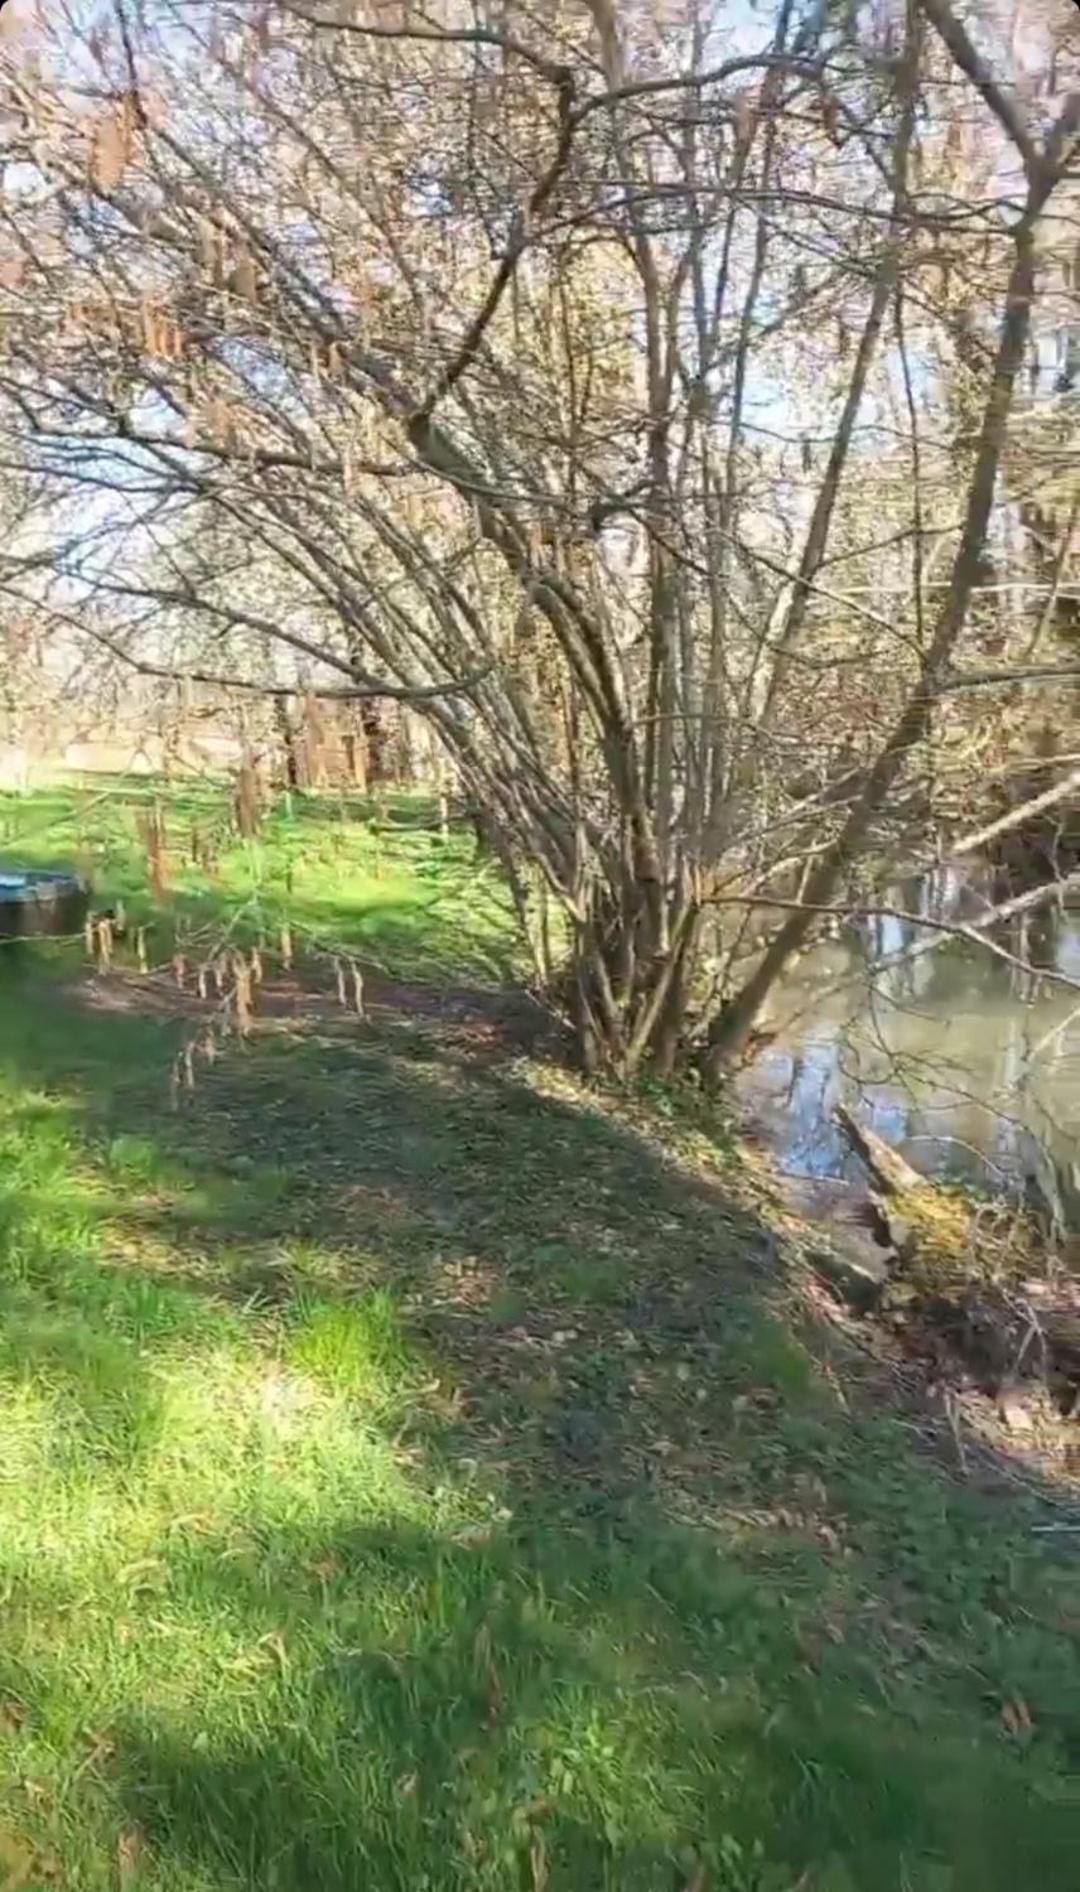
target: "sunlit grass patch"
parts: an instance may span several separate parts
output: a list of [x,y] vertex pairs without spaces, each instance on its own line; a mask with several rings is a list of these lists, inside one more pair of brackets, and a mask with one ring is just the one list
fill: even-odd
[[330,1301],[303,1294],[293,1305],[284,1349],[286,1362],[312,1375],[319,1384],[336,1393],[380,1406],[400,1398],[415,1370],[415,1360],[405,1340],[399,1313],[392,1295],[385,1289],[374,1289],[363,1295]]
[[[721,1118],[671,1092],[630,1099],[528,1061],[472,1060],[434,1014],[235,1044],[174,1111],[166,1079],[179,1031],[168,1017],[96,1014],[51,978],[48,954],[0,992],[0,1882],[90,1892],[356,1892],[900,1892],[1072,1892],[1080,1841],[1075,1566],[1012,1505],[990,1506],[921,1458],[886,1400],[869,1409],[838,1350],[824,1371],[820,1335],[800,1330]],[[388,960],[407,944],[434,979],[461,978],[471,958],[467,848],[299,807],[274,812],[256,850],[222,849],[218,891],[178,867],[176,918],[265,924],[288,877],[356,940],[370,923]],[[92,809],[109,876],[141,872],[127,818]],[[199,812],[177,800],[176,832]],[[450,880],[462,898],[435,912]]]

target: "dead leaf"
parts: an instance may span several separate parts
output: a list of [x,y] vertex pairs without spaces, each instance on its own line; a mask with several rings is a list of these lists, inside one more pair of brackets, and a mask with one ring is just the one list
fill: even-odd
[[544,1892],[548,1882],[548,1869],[545,1846],[542,1837],[538,1834],[533,1837],[530,1848],[530,1864],[532,1876],[533,1892]]
[[118,1584],[126,1584],[137,1580],[141,1582],[151,1575],[162,1571],[163,1567],[162,1559],[155,1557],[145,1557],[124,1566],[117,1572],[116,1580]]
[[145,1850],[145,1839],[139,1828],[133,1827],[121,1833],[117,1842],[117,1867],[120,1886],[126,1887],[132,1884],[139,1874]]
[[748,91],[743,91],[735,101],[735,121],[736,141],[740,148],[745,149],[751,141],[757,122],[757,111],[755,103]]
[[101,190],[110,190],[120,181],[130,156],[131,144],[130,114],[125,101],[121,107],[112,109],[95,129],[90,156],[90,174],[92,183]]
[[14,1699],[0,1701],[0,1733],[19,1733],[24,1726],[26,1719],[26,1710],[22,1703]]
[[72,1779],[76,1780],[85,1772],[95,1767],[103,1761],[108,1759],[115,1751],[115,1742],[107,1734],[88,1731],[87,1736],[91,1744],[90,1750],[75,1770]]
[[490,1628],[487,1623],[482,1623],[478,1629],[474,1643],[474,1658],[477,1668],[481,1673],[490,1672],[492,1665],[492,1642]]
[[1016,1696],[1005,1702],[1001,1710],[1001,1722],[1006,1731],[1013,1736],[1018,1736],[1031,1730],[1033,1722],[1029,1708],[1022,1697]]
[[235,294],[252,303],[257,300],[257,277],[254,259],[246,249],[240,249],[229,282],[229,286]]
[[287,1673],[288,1665],[288,1659],[285,1644],[280,1632],[270,1632],[259,1639],[258,1647],[265,1648],[274,1656],[283,1674]]

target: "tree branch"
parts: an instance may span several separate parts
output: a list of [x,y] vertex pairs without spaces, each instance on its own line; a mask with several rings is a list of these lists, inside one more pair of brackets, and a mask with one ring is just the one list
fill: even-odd
[[1045,884],[990,909],[971,923],[929,917],[887,904],[809,904],[761,895],[732,895],[715,897],[707,904],[718,907],[761,908],[816,917],[836,917],[851,921],[861,918],[893,918],[928,932],[935,936],[886,956],[871,969],[876,973],[925,955],[952,938],[976,945],[1005,962],[1038,977],[1080,990],[1080,980],[1054,968],[1034,965],[987,936],[991,929],[1023,914],[1029,914],[1072,891],[1080,889],[1080,871],[1058,881]]
[[944,42],[957,65],[976,88],[1019,152],[1029,181],[1034,182],[1043,169],[1044,160],[1032,133],[1015,101],[998,80],[971,40],[965,27],[953,12],[947,0],[919,0],[920,6]]
[[439,400],[451,390],[474,359],[530,239],[533,223],[553,193],[568,161],[575,128],[572,110],[575,94],[573,77],[568,67],[552,68],[553,79],[558,91],[558,135],[556,149],[550,164],[538,182],[525,205],[518,208],[502,259],[483,302],[466,331],[455,357],[441,375],[420,409],[420,419],[429,418]]
[[428,701],[443,696],[468,694],[491,670],[490,664],[466,677],[428,686],[397,686],[375,682],[363,685],[320,688],[297,683],[286,685],[263,684],[251,679],[194,669],[180,670],[140,658],[104,633],[90,626],[84,626],[92,638],[138,674],[173,681],[201,684],[279,699],[300,695],[335,701],[386,700],[401,702]]
[[551,61],[514,36],[493,28],[449,28],[378,25],[358,20],[317,14],[291,0],[281,0],[287,11],[311,25],[332,32],[350,33],[369,39],[396,42],[406,41],[442,45],[456,44],[492,47],[524,60],[553,83],[558,84],[565,69],[557,62]]
[[1072,794],[1080,791],[1080,768],[1070,773],[1058,783],[1039,795],[1021,803],[987,826],[964,837],[949,848],[950,858],[955,859],[977,851],[989,841],[1021,825],[1026,821],[1065,800]]
[[1008,667],[984,670],[957,671],[946,677],[941,686],[943,692],[990,687],[1010,683],[1034,683],[1058,680],[1080,680],[1080,661],[1074,663]]

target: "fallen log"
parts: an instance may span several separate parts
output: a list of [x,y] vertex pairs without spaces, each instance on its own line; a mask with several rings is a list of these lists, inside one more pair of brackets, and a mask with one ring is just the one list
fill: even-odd
[[835,1110],[836,1120],[852,1148],[866,1167],[879,1188],[890,1195],[928,1187],[926,1180],[916,1171],[879,1135],[858,1122],[851,1111],[840,1103]]
[[1080,1378],[1080,1282],[1073,1273],[1056,1271],[1032,1278],[1031,1266],[1049,1255],[1034,1225],[1007,1203],[990,1212],[972,1209],[955,1191],[919,1175],[882,1137],[860,1124],[844,1106],[836,1106],[836,1120],[880,1192],[882,1215],[900,1262],[893,1294],[905,1291],[919,1321],[945,1335],[990,1392],[1013,1377],[1057,1383],[1073,1389],[1062,1405],[1071,1406]]

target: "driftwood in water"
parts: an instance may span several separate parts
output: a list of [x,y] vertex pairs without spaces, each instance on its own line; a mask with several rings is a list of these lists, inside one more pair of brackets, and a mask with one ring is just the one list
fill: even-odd
[[919,1175],[883,1138],[862,1126],[844,1106],[837,1106],[836,1119],[884,1198],[882,1214],[902,1261],[900,1275],[916,1293],[916,1303],[935,1328],[945,1334],[991,1391],[1014,1376],[1051,1382],[1067,1407],[1080,1397],[1080,1283],[1073,1271],[1032,1275],[1046,1251],[1033,1224],[1004,1204],[995,1211],[971,1209],[953,1192]]
[[883,1138],[859,1123],[845,1106],[837,1105],[835,1112],[836,1119],[846,1138],[866,1167],[879,1188],[890,1195],[927,1187],[926,1181]]

